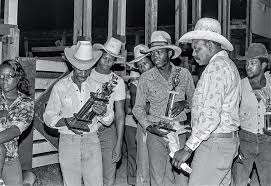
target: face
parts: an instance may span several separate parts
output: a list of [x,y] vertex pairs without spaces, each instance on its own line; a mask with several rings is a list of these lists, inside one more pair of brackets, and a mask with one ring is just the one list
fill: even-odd
[[136,66],[137,66],[141,74],[147,71],[153,67],[153,63],[146,57],[144,57],[144,58],[137,62]]
[[14,91],[16,91],[17,93],[18,89],[17,90],[18,79],[14,71],[11,67],[7,65],[4,65],[0,67],[0,85],[2,90],[6,93]]
[[169,63],[169,56],[168,51],[164,48],[162,49],[155,50],[151,52],[151,59],[154,63],[157,68],[161,68],[165,66]]
[[113,56],[108,53],[104,52],[101,57],[97,64],[97,68],[95,69],[99,72],[104,73],[110,73],[110,70],[111,68],[114,64],[116,60],[116,57]]
[[206,44],[208,42],[201,40],[193,40],[192,43],[193,52],[192,54],[196,62],[200,65],[207,65],[209,62],[212,56],[212,55],[210,48],[211,47]]
[[265,66],[258,60],[260,59],[249,59],[251,60],[247,60],[246,63],[246,71],[248,78],[251,78],[259,76],[264,70]]
[[74,67],[73,68],[73,79],[76,84],[80,84],[84,82],[88,77],[90,75],[91,69],[85,70],[80,70]]

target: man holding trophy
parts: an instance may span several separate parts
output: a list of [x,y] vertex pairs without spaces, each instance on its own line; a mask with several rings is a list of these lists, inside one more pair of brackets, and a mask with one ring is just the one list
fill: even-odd
[[[169,34],[163,31],[156,31],[152,33],[151,40],[151,48],[141,52],[144,53],[150,53],[151,59],[155,65],[155,67],[142,74],[139,80],[136,97],[135,105],[133,109],[133,114],[143,128],[143,131],[148,133],[146,142],[148,148],[150,169],[151,185],[155,185],[159,186],[166,185],[186,185],[187,179],[183,174],[179,175],[171,167],[169,152],[170,154],[168,134],[175,133],[172,131],[180,131],[184,132],[189,131],[184,128],[184,122],[187,118],[186,113],[189,109],[194,91],[194,86],[192,76],[187,69],[177,67],[170,62],[170,58],[177,58],[181,53],[181,48],[171,44],[171,39]],[[177,143],[178,143],[181,148],[185,142],[185,135],[180,135]],[[149,115],[147,115],[145,108],[148,101],[150,105]],[[188,100],[184,100],[186,96]]]
[[240,58],[240,60],[246,60],[246,67],[247,77],[241,80],[242,92],[242,97],[240,107],[241,130],[239,131],[240,143],[240,159],[234,163],[234,168],[233,172],[235,184],[238,186],[244,186],[248,184],[250,173],[253,167],[253,163],[255,162],[258,171],[260,184],[263,186],[271,185],[271,180],[270,176],[271,170],[271,118],[271,109],[270,105],[271,91],[271,78],[270,71],[266,71],[271,59],[271,55],[267,51],[265,47],[262,43],[251,43],[247,51],[245,56]]
[[82,176],[84,181],[84,185],[92,185],[103,186],[102,159],[101,148],[97,132],[100,125],[110,125],[114,118],[114,114],[112,110],[107,107],[108,98],[112,92],[112,89],[115,85],[114,80],[108,82],[97,90],[93,85],[89,77],[91,69],[102,55],[102,52],[93,50],[92,46],[90,41],[79,41],[78,44],[64,49],[65,55],[68,61],[72,65],[73,71],[54,85],[44,114],[44,122],[50,127],[58,129],[60,134],[59,145],[59,160],[65,186],[81,185]]

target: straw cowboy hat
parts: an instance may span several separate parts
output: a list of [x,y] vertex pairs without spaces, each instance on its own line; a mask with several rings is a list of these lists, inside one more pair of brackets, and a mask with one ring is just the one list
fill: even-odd
[[122,54],[121,56],[120,53],[122,45],[122,42],[119,40],[113,37],[111,37],[111,38],[107,40],[107,41],[104,45],[97,43],[93,45],[93,48],[97,50],[103,50],[110,54],[111,55],[118,58],[123,58]]
[[239,57],[236,59],[241,60],[245,60],[261,58],[267,58],[269,61],[270,64],[271,60],[271,56],[268,52],[264,44],[260,43],[251,43],[249,47],[246,52],[245,56]]
[[64,50],[65,55],[68,61],[76,68],[80,70],[87,70],[94,66],[95,64],[98,60],[101,57],[102,53],[101,51],[97,51],[93,50],[92,46],[90,41],[78,41],[77,45],[74,45],[70,47],[66,47]]
[[230,51],[233,51],[233,46],[225,37],[221,35],[221,25],[216,19],[208,18],[202,18],[198,20],[193,31],[188,32],[183,35],[179,40],[180,43],[191,43],[193,39],[194,40],[208,40],[216,42],[221,44],[222,49]]
[[167,32],[163,31],[154,31],[151,36],[151,48],[148,50],[142,51],[141,53],[145,54],[153,51],[156,50],[164,48],[173,50],[174,52],[174,56],[172,57],[173,59],[178,57],[181,54],[182,50],[177,46],[171,44],[171,38],[169,34]]
[[126,64],[131,67],[133,68],[137,68],[135,66],[135,63],[141,60],[147,56],[149,55],[147,54],[142,54],[141,51],[145,51],[149,49],[148,47],[142,44],[140,44],[135,47],[134,48],[134,57],[135,59],[127,63]]
[[122,77],[124,81],[127,81],[133,78],[135,79],[140,77],[140,74],[139,73],[135,71],[131,71],[130,74],[131,75],[123,76]]

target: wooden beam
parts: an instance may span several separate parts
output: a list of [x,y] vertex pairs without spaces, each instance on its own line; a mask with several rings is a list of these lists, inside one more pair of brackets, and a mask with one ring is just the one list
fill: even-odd
[[248,48],[252,41],[252,35],[251,20],[252,20],[251,18],[252,14],[251,16],[252,13],[251,8],[252,1],[251,0],[247,0],[246,13],[246,26],[247,24],[246,32],[246,36],[245,45],[246,49]]
[[126,31],[126,0],[118,0],[118,11],[117,16],[118,14],[117,18],[118,16],[117,25],[117,34],[120,35],[120,40],[124,43],[126,43],[126,37],[125,39]]
[[175,0],[175,42],[178,46],[178,41],[181,36],[185,33],[187,32],[187,12],[188,0]]
[[83,13],[83,35],[86,40],[88,40],[92,41],[92,35],[91,37],[92,29],[92,0],[84,0],[84,3],[83,8],[84,6]]
[[82,17],[83,4],[83,0],[74,0],[74,18],[73,35],[73,44],[76,44],[77,42],[77,38],[78,36],[82,36],[82,19],[83,15]]
[[150,39],[152,32],[157,30],[157,18],[158,4],[158,0],[146,0],[145,3],[145,43],[147,46],[150,42]]
[[17,25],[15,28],[10,28],[10,33],[2,38],[3,45],[2,50],[2,60],[10,59],[14,59],[14,58],[19,56],[19,39],[20,31],[17,27],[16,29]]
[[221,21],[222,29],[222,35],[229,39],[230,35],[230,0],[223,0],[222,3],[222,23]]
[[0,65],[2,62],[2,41],[0,41]]
[[5,0],[4,17],[4,24],[8,24],[17,25],[18,9],[18,0]]
[[117,32],[117,24],[118,16],[117,18],[118,14],[118,0],[109,0],[108,17],[108,38],[116,36]]
[[222,22],[222,10],[223,12],[222,7],[222,1],[224,0],[218,0],[218,20],[221,24]]
[[197,21],[201,18],[202,12],[202,0],[192,0],[192,23],[193,27],[194,27]]

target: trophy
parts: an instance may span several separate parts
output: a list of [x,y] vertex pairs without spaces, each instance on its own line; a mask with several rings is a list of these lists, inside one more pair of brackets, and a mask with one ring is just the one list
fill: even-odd
[[266,101],[266,111],[264,115],[264,126],[265,130],[271,132],[271,104],[270,99],[269,97]]

